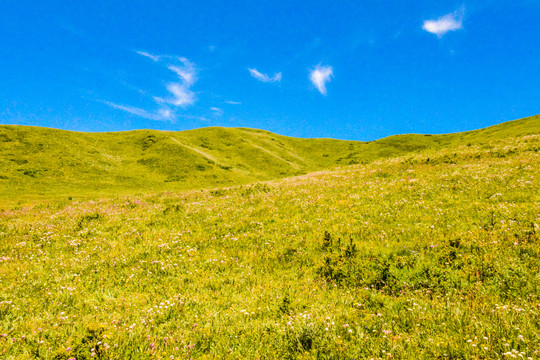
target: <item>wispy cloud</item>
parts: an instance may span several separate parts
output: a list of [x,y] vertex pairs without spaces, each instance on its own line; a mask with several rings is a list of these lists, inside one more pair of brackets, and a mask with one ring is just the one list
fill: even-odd
[[173,105],[177,107],[185,107],[194,103],[195,101],[195,97],[192,91],[189,90],[189,88],[182,84],[172,82],[172,83],[167,84],[166,89],[173,95],[166,98],[158,97],[154,97],[154,100],[158,103],[162,103],[169,104]]
[[195,66],[185,58],[178,58],[182,65],[181,66],[175,65],[168,65],[168,69],[176,73],[187,85],[191,86],[196,80],[195,74],[196,76]]
[[321,94],[326,95],[327,93],[326,87],[326,83],[330,81],[333,74],[333,70],[331,66],[322,66],[319,64],[311,71],[309,77],[314,86],[318,89]]
[[438,18],[424,21],[422,28],[426,31],[437,35],[439,38],[448,32],[458,30],[462,28],[462,23],[465,11],[465,7],[461,7],[461,8],[452,13],[442,16]]
[[151,54],[147,52],[143,51],[136,51],[136,53],[140,55],[148,58],[156,62],[159,61],[159,56]]
[[232,101],[228,100],[230,101],[225,101],[226,104],[235,105],[241,105],[242,103],[238,101]]
[[214,115],[219,117],[223,115],[224,113],[224,111],[220,108],[215,107],[211,107],[210,110],[212,111]]
[[122,105],[107,101],[104,101],[103,103],[113,108],[125,111],[133,115],[141,117],[147,119],[157,121],[166,121],[174,119],[174,115],[170,109],[165,108],[161,108],[154,112],[150,112],[146,110],[136,107],[126,105]]
[[112,107],[146,119],[160,121],[174,121],[177,117],[177,111],[179,107],[184,108],[193,104],[196,100],[196,96],[190,88],[197,80],[197,73],[195,65],[185,58],[165,55],[155,55],[142,51],[136,51],[136,53],[150,59],[155,62],[162,63],[171,71],[175,73],[178,79],[174,81],[167,83],[166,88],[171,96],[165,97],[153,96],[153,100],[159,106],[156,110],[150,111],[137,107],[119,104],[108,101],[103,101],[104,104]]
[[177,59],[182,65],[168,65],[168,69],[174,72],[178,75],[180,82],[171,82],[167,84],[166,88],[172,95],[172,97],[165,98],[159,97],[154,97],[154,99],[157,103],[173,105],[177,107],[185,107],[191,105],[195,102],[195,94],[189,89],[196,81],[196,71],[194,65],[185,58],[179,58]]
[[266,74],[261,73],[254,68],[248,68],[249,72],[250,72],[251,76],[260,81],[265,82],[280,82],[282,78],[282,76],[281,72],[277,73],[275,73],[273,77],[271,77]]

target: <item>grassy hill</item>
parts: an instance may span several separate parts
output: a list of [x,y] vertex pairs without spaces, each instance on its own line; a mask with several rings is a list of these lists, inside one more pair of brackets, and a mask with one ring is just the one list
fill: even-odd
[[[540,346],[540,141],[538,118],[529,118],[474,132],[439,136],[398,136],[367,144],[353,143],[318,140],[320,145],[340,147],[343,159],[372,161],[283,179],[226,188],[120,196],[97,200],[49,201],[29,206],[14,205],[0,208],[0,354],[2,359],[244,359],[538,359]],[[207,129],[182,133],[135,132],[120,134],[78,134],[40,130],[57,136],[51,141],[64,148],[48,148],[44,136],[39,136],[44,152],[57,155],[49,158],[50,172],[89,169],[85,180],[89,187],[102,168],[115,175],[135,164],[141,176],[150,171],[166,179],[176,173],[159,156],[178,153],[217,171],[220,165],[253,171],[259,176],[284,176],[276,169],[287,163],[316,167],[343,163],[338,156],[312,145],[312,140],[289,139],[254,130]],[[37,129],[9,128],[12,144],[39,146],[31,138]],[[29,152],[23,156],[14,145],[10,151],[36,168],[40,165]],[[271,169],[238,155],[249,152],[277,168]],[[70,157],[63,152],[69,144],[96,151],[93,155],[72,149]],[[114,187],[131,180],[127,177],[110,180]],[[238,150],[225,150],[228,143],[240,144]],[[54,174],[45,173],[30,179],[46,179]],[[401,157],[380,158],[397,152]],[[213,139],[205,146],[202,136]]]
[[459,145],[485,144],[490,147],[499,139],[540,133],[540,117],[536,116],[509,122],[481,130],[445,135],[401,135],[370,142],[343,141],[328,139],[304,139],[281,136],[266,131],[241,128],[223,128],[215,127],[179,132],[145,130],[111,133],[82,133],[35,127],[0,125],[0,199],[22,200],[27,199],[63,197],[107,196],[117,194],[147,193],[216,187],[225,187],[257,181],[281,178],[344,165],[369,163],[374,160]]

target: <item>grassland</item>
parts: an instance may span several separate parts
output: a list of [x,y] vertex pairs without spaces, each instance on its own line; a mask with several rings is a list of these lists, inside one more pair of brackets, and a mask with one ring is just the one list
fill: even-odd
[[69,197],[80,200],[119,194],[149,194],[157,192],[226,187],[282,178],[352,164],[365,164],[375,160],[404,155],[426,150],[437,150],[459,145],[480,145],[511,136],[520,136],[538,133],[539,116],[509,122],[481,130],[445,135],[401,135],[370,142],[344,141],[329,139],[303,139],[287,137],[260,130],[220,128],[215,127],[181,132],[170,132],[146,130],[112,133],[81,133],[34,127],[0,125],[0,202],[31,202],[37,199],[65,199]]
[[220,188],[111,196],[89,200],[49,200],[28,205],[4,204],[0,214],[0,359],[126,359],[243,358],[336,359],[348,358],[409,359],[476,359],[539,358],[540,340],[540,182],[540,135],[538,118],[532,118],[474,132],[440,136],[404,136],[358,145],[358,153],[371,146],[373,157],[362,163],[282,179]]

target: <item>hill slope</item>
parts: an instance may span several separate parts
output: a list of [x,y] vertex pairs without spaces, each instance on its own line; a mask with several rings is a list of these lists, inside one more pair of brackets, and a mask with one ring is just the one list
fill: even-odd
[[455,146],[267,182],[224,189],[125,196],[88,201],[58,201],[0,209],[0,359],[12,360],[49,359],[218,359],[537,359],[540,346],[540,180],[540,134],[473,145]]
[[481,130],[443,135],[401,135],[370,142],[345,141],[329,139],[304,139],[281,136],[266,131],[242,128],[225,128],[215,127],[179,132],[145,130],[111,133],[82,133],[36,127],[0,125],[0,198],[6,198],[107,195],[121,193],[167,191],[229,186],[264,180],[275,179],[343,165],[366,163],[376,159],[402,155],[429,149],[437,149],[450,146],[491,142],[505,138],[540,133],[540,115],[505,123]]

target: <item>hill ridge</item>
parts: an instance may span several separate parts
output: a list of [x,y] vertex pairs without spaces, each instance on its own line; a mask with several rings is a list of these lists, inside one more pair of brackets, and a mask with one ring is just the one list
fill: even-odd
[[540,115],[511,121],[481,129],[457,133],[437,135],[403,134],[367,142],[321,138],[308,139],[283,136],[261,129],[213,127],[182,131],[134,130],[118,132],[91,133],[18,125],[0,125],[0,199],[15,199],[43,197],[94,196],[225,187],[304,174],[315,171],[353,164],[365,164],[377,159],[393,157],[424,151],[476,144],[488,145],[502,139],[540,133]]

